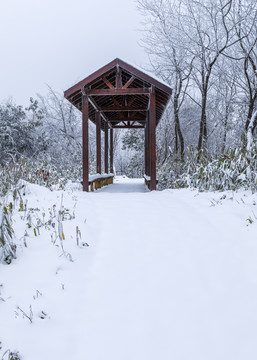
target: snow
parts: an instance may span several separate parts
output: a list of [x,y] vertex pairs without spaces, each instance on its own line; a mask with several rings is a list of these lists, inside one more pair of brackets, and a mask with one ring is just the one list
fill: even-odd
[[247,133],[247,143],[246,148],[249,153],[251,151],[251,147],[253,142],[253,136],[254,122],[256,121],[257,115],[257,109],[253,114],[249,123]]
[[89,175],[89,181],[91,181],[91,182],[97,179],[103,178],[107,178],[115,175],[113,173],[105,174],[107,173],[101,174],[97,174],[99,173],[95,174]]
[[150,181],[151,179],[151,177],[145,174],[144,173],[144,178],[146,181]]
[[[203,193],[186,189],[148,192],[142,179],[129,179],[125,177],[116,177],[114,184],[91,193],[84,193],[78,190],[50,191],[37,185],[26,184],[26,196],[29,208],[38,208],[37,214],[42,215],[43,209],[47,215],[54,204],[58,210],[62,201],[71,214],[75,210],[75,219],[63,221],[65,239],[63,243],[65,251],[71,254],[73,261],[62,255],[58,240],[55,245],[51,242],[50,231],[42,228],[39,236],[34,236],[32,229],[28,229],[27,248],[22,244],[26,222],[21,219],[22,213],[14,211],[14,226],[17,237],[18,255],[11,265],[0,264],[0,337],[4,349],[17,349],[25,360],[61,359],[120,360],[154,360],[158,359],[191,360],[255,360],[257,356],[257,280],[256,195],[249,192]],[[33,312],[32,323],[17,310],[17,306],[29,315],[30,304]],[[79,247],[76,243],[76,225],[80,229],[82,236]],[[85,241],[90,247],[82,245]]]

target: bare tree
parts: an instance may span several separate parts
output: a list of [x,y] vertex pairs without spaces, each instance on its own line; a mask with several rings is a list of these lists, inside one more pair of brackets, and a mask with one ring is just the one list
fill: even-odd
[[180,17],[180,8],[178,2],[170,1],[148,0],[138,0],[139,8],[146,18],[145,25],[145,35],[142,41],[144,47],[148,54],[154,73],[172,86],[173,90],[172,100],[173,104],[174,129],[175,137],[175,153],[180,152],[182,158],[184,157],[185,145],[180,122],[179,115],[180,110],[185,98],[185,94],[189,83],[189,78],[192,68],[193,58],[186,47],[181,47],[179,38],[181,30]]
[[[139,8],[143,13],[146,19],[144,28],[145,32],[143,44],[149,56],[154,72],[168,82],[173,87],[173,112],[175,128],[175,149],[177,149],[179,140],[181,153],[183,153],[184,141],[179,113],[187,95],[200,109],[200,124],[197,149],[199,153],[207,151],[207,141],[220,125],[217,121],[214,125],[209,126],[208,114],[211,114],[210,118],[215,117],[216,109],[208,108],[214,104],[213,99],[209,100],[209,95],[213,96],[213,89],[220,81],[219,69],[223,74],[225,70],[218,66],[219,59],[224,56],[229,59],[224,66],[231,66],[232,62],[237,60],[234,54],[240,46],[241,58],[245,57],[244,69],[249,99],[249,111],[246,128],[253,111],[256,98],[256,54],[255,50],[256,40],[256,1],[251,0],[144,0],[138,0]],[[224,134],[222,152],[225,148],[228,119],[231,108],[229,101],[235,94],[235,83],[232,87],[231,94],[228,81],[227,87],[222,90],[227,99],[224,103],[226,115],[223,122]]]
[[200,125],[198,144],[198,151],[206,151],[207,143],[207,116],[208,94],[210,89],[213,84],[212,79],[213,70],[219,58],[225,51],[233,46],[238,40],[235,33],[235,27],[230,18],[230,14],[232,9],[232,0],[207,0],[203,1],[189,0],[181,0],[180,4],[182,8],[181,24],[183,28],[183,37],[186,38],[189,49],[195,57],[192,74],[192,78],[199,91],[199,101],[197,93],[195,97],[189,94],[194,101],[198,102],[201,108]]
[[218,146],[218,152],[225,153],[227,146],[228,134],[232,129],[233,126],[235,131],[238,125],[233,122],[233,118],[238,117],[237,104],[237,99],[238,95],[236,83],[237,75],[238,75],[235,70],[234,62],[231,65],[226,57],[221,57],[218,62],[214,74],[215,80],[210,94],[213,101],[214,106],[211,110],[213,120],[217,122],[213,126],[213,130],[215,139]]
[[69,103],[64,98],[62,94],[59,94],[50,87],[48,87],[49,91],[47,96],[38,95],[39,101],[39,106],[41,109],[43,117],[42,124],[43,131],[47,139],[48,144],[47,153],[49,160],[58,166],[72,167],[78,165],[81,161],[82,142],[81,119],[80,113]]
[[[233,18],[239,43],[236,54],[234,54],[235,59],[239,60],[239,65],[241,68],[241,72],[243,72],[243,76],[240,76],[240,85],[246,95],[248,108],[245,126],[245,131],[247,132],[257,101],[257,4],[255,0],[248,0],[246,1],[238,0],[237,6],[235,7],[234,18]],[[257,119],[255,119],[252,125],[252,133],[257,125]]]

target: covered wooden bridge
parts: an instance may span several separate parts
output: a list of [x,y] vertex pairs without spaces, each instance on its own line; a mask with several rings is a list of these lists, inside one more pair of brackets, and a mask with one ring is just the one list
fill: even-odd
[[89,148],[88,143],[89,139],[88,124],[89,118],[96,126],[96,153],[97,165],[96,172],[101,175],[101,129],[105,135],[104,156],[104,173],[113,173],[113,132],[115,128],[124,129],[130,129],[145,128],[145,177],[149,185],[150,190],[156,190],[156,128],[162,116],[171,95],[172,89],[166,85],[138,69],[117,58],[101,68],[64,92],[64,96],[68,100],[78,109],[82,112],[82,116],[83,124],[82,128],[83,134],[83,191],[89,191]]

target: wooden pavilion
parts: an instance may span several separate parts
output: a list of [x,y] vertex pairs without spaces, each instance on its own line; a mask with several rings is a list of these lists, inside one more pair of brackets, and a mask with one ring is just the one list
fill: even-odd
[[[150,190],[156,190],[156,128],[161,118],[172,93],[172,89],[166,85],[138,69],[117,58],[101,68],[64,92],[64,96],[68,100],[78,109],[82,111],[83,153],[83,191],[89,191],[89,183],[88,120],[90,119],[96,126],[96,151],[97,167],[96,172],[101,175],[101,130],[104,131],[105,147],[104,156],[105,174],[113,173],[113,132],[114,128],[125,129],[145,128],[145,178],[149,185]],[[109,152],[108,138],[110,138],[110,150]]]

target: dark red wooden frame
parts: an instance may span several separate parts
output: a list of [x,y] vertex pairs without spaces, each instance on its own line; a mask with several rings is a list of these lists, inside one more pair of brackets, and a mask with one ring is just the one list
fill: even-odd
[[113,174],[113,129],[118,128],[145,128],[145,173],[150,179],[150,190],[156,190],[156,127],[161,118],[172,93],[172,89],[166,85],[138,69],[130,65],[119,59],[116,59],[111,62],[70,88],[64,92],[64,96],[75,106],[82,112],[83,156],[83,190],[88,191],[89,180],[88,127],[88,121],[89,119],[96,124],[96,171],[101,174],[101,130],[105,132],[104,157],[104,169],[107,174],[109,171]]

